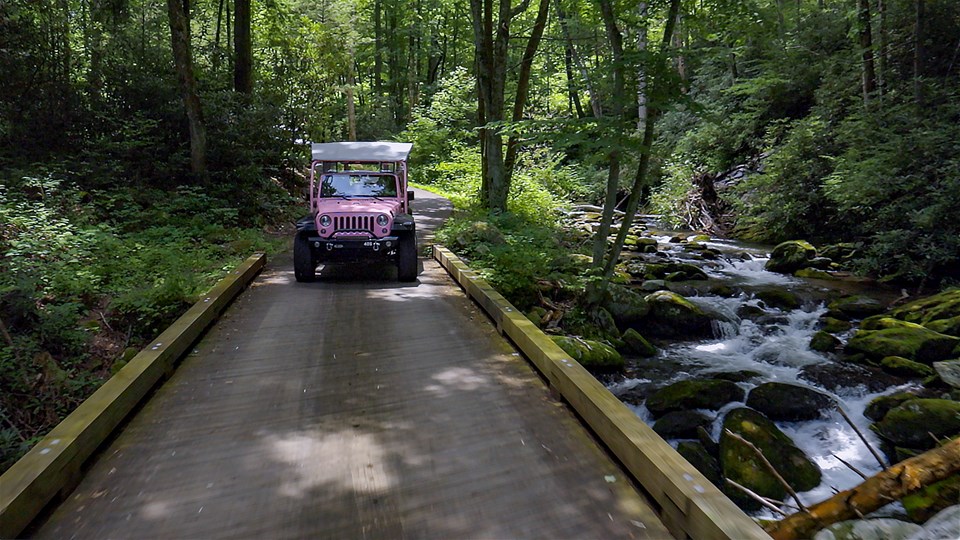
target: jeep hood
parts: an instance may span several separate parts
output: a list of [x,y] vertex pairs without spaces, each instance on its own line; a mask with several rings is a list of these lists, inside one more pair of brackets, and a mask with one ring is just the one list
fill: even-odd
[[397,214],[401,205],[400,201],[394,200],[378,200],[371,198],[364,198],[360,199],[335,199],[319,200],[317,206],[319,215],[327,213],[384,213],[393,216]]

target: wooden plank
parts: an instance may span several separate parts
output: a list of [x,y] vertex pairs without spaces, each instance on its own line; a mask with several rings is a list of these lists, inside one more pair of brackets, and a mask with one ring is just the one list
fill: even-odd
[[664,522],[669,528],[682,527],[685,536],[693,538],[726,539],[736,540],[770,538],[766,533],[671,447],[578,363],[574,361],[534,325],[507,303],[484,281],[470,278],[462,271],[462,263],[452,252],[441,246],[434,246],[433,253],[444,268],[456,267],[461,270],[454,276],[495,321],[502,323],[504,332],[571,405],[604,443],[624,464],[634,477],[660,505]]
[[160,380],[171,371],[176,361],[230,302],[265,265],[265,255],[257,254],[250,257],[211,288],[209,292],[70,414],[32,449],[0,477],[0,538],[16,537],[53,498],[76,483],[82,465]]

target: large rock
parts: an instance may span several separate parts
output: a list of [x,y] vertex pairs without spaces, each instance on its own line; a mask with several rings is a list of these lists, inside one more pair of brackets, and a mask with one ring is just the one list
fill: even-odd
[[943,382],[952,387],[956,388],[960,388],[960,359],[938,362],[934,362],[933,367]]
[[926,522],[936,514],[960,501],[960,475],[955,474],[945,479],[923,487],[918,491],[905,497],[901,501],[910,519],[918,523]]
[[625,286],[613,284],[608,284],[602,305],[612,316],[618,327],[622,330],[638,327],[643,319],[650,311],[650,307],[644,297]]
[[879,369],[848,362],[834,362],[830,361],[808,365],[800,369],[799,379],[808,382],[836,393],[840,389],[861,387],[870,392],[881,392],[892,386],[903,384],[905,380],[884,372]]
[[711,455],[704,445],[699,442],[683,441],[678,444],[677,450],[680,455],[700,472],[712,483],[718,487],[722,487],[724,482],[721,473],[719,463],[715,457]]
[[898,392],[894,394],[879,396],[871,400],[864,410],[864,416],[875,421],[879,421],[883,419],[889,411],[907,401],[920,398],[919,396],[910,392]]
[[825,331],[821,330],[816,332],[811,339],[810,346],[811,350],[828,353],[829,352],[834,352],[843,345],[840,339]]
[[[782,500],[785,494],[783,486],[768,470],[754,451],[728,434],[727,430],[737,434],[757,447],[792,488],[797,491],[808,491],[821,483],[821,471],[793,442],[768,419],[758,412],[748,408],[738,408],[729,412],[724,420],[724,431],[720,439],[720,463],[724,476],[760,495]],[[742,500],[742,496],[734,498]]]
[[661,263],[639,263],[630,265],[628,271],[632,275],[646,279],[661,279],[671,281],[696,280],[705,280],[709,278],[702,269],[694,265],[688,263],[668,262]]
[[618,370],[624,367],[623,357],[612,347],[600,342],[567,336],[550,336],[553,341],[568,354],[586,368],[600,370]]
[[890,356],[882,359],[880,363],[881,367],[889,373],[908,378],[925,378],[934,375],[934,370],[928,365],[897,356]]
[[920,326],[897,326],[878,330],[858,330],[847,344],[847,350],[856,353],[861,353],[878,362],[888,356],[898,356],[927,364],[948,358],[952,355],[953,348],[960,344],[960,338],[941,334]]
[[760,385],[750,391],[746,401],[747,406],[755,409],[774,421],[794,421],[818,419],[821,415],[821,411],[835,407],[835,402],[830,396],[806,386],[776,382],[768,382]]
[[658,291],[644,298],[650,307],[650,312],[644,320],[645,324],[644,329],[647,333],[662,337],[687,338],[712,337],[711,317],[684,297],[670,291]]
[[667,413],[657,420],[653,426],[653,430],[663,438],[684,439],[692,439],[697,438],[698,428],[709,426],[713,419],[703,413],[693,410],[682,410]]
[[800,240],[794,240],[781,243],[774,248],[768,261],[764,267],[769,271],[790,274],[800,269],[810,265],[810,261],[816,257],[817,253],[816,248],[808,242]]
[[802,303],[799,297],[794,293],[787,290],[777,288],[775,289],[769,289],[756,292],[756,297],[763,301],[767,306],[777,308],[783,310],[792,310],[800,308]]
[[647,340],[633,328],[628,328],[621,337],[622,341],[625,343],[626,351],[639,356],[648,357],[656,355],[657,349]]
[[923,526],[923,530],[916,533],[907,538],[907,540],[934,540],[955,539],[960,538],[960,505],[955,505],[945,509],[926,522]]
[[921,532],[923,529],[920,525],[891,518],[875,518],[862,520],[852,520],[835,523],[821,530],[814,536],[812,540],[904,540],[914,534]]
[[903,320],[920,324],[926,326],[931,322],[960,316],[960,288],[954,288],[938,294],[907,303],[891,311],[891,316]]
[[881,313],[885,308],[884,304],[875,299],[870,297],[857,295],[853,296],[844,297],[831,302],[828,306],[831,312],[841,314],[847,318],[860,319]]
[[734,383],[728,381],[713,379],[703,379],[701,380],[687,380],[671,384],[651,394],[646,401],[646,407],[654,416],[658,417],[670,412],[697,409],[716,410],[731,402],[744,400],[745,391]]
[[870,427],[880,436],[898,446],[924,450],[933,448],[935,443],[931,435],[938,438],[949,438],[960,434],[960,402],[941,399],[915,399],[907,401],[888,411],[881,421]]

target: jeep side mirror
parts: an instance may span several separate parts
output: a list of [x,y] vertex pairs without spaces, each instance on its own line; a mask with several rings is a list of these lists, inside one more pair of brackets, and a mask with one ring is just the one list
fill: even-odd
[[413,201],[414,199],[414,191],[410,190],[408,190],[407,193],[407,197],[408,201]]

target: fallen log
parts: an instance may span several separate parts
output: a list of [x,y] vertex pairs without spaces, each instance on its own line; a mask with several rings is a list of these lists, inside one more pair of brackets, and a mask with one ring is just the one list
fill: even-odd
[[956,438],[939,447],[896,464],[871,477],[856,487],[839,493],[830,498],[812,506],[805,512],[797,512],[779,521],[769,523],[763,527],[776,540],[788,540],[812,537],[816,531],[839,521],[860,518],[890,503],[901,499],[925,486],[944,479],[960,472],[960,438]]

